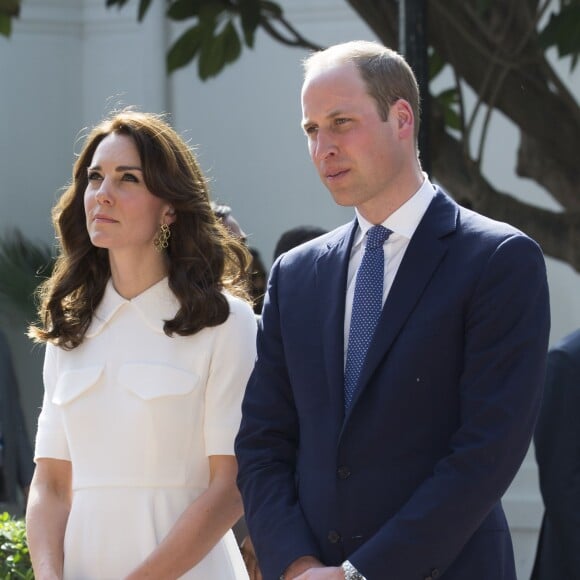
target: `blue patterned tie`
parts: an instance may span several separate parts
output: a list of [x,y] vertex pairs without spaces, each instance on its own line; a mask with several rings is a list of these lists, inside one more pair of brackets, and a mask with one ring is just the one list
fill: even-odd
[[382,305],[384,274],[384,258],[383,245],[392,232],[381,225],[370,227],[367,233],[367,241],[364,255],[357,274],[353,302],[345,372],[344,397],[345,409],[349,408],[355,393],[360,373],[373,335],[380,316]]

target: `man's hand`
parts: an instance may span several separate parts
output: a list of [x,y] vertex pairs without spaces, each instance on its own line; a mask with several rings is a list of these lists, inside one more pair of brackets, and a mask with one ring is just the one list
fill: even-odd
[[291,564],[285,572],[284,577],[285,580],[344,580],[344,573],[341,567],[328,567],[312,556],[306,556],[300,558]]
[[284,580],[294,580],[298,578],[305,579],[301,576],[306,572],[312,569],[321,569],[326,567],[318,559],[311,556],[304,556],[294,561],[284,572]]
[[318,567],[307,570],[302,574],[296,577],[295,580],[344,580],[345,578],[343,570],[341,567],[324,567],[322,568]]

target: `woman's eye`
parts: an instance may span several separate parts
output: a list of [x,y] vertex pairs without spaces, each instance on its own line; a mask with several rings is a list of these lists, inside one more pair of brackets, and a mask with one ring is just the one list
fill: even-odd
[[135,175],[126,173],[126,174],[123,175],[122,180],[127,181],[138,183],[139,181],[137,177]]
[[90,171],[88,174],[88,179],[89,181],[96,180],[100,180],[101,178],[100,174],[99,173],[94,171]]

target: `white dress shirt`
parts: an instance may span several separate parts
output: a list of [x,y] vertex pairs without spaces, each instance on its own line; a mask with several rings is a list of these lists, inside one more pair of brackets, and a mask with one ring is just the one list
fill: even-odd
[[[425,179],[416,193],[406,202],[385,220],[382,225],[393,232],[383,246],[385,262],[382,304],[384,304],[410,241],[416,229],[434,196],[434,188],[425,173]],[[345,304],[344,335],[344,359],[346,365],[346,356],[351,319],[356,277],[362,258],[366,243],[366,235],[368,231],[374,224],[369,222],[355,209],[358,222],[358,227],[352,247],[349,263]]]

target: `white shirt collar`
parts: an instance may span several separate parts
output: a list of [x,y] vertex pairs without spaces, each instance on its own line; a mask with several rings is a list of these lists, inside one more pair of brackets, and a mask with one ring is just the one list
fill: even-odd
[[[424,181],[418,190],[401,206],[384,221],[382,225],[398,235],[411,239],[416,229],[433,198],[435,194],[435,189],[424,172]],[[362,216],[356,208],[354,208],[359,226],[353,244],[353,249],[362,243],[367,232],[374,224],[371,223]]]

